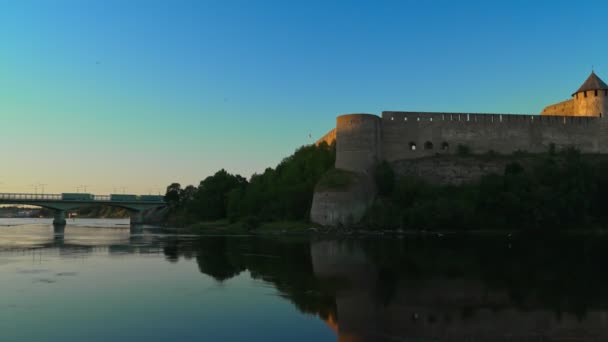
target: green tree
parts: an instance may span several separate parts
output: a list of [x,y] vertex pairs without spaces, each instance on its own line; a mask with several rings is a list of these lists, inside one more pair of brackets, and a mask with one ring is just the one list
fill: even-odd
[[169,206],[169,207],[174,208],[178,207],[180,205],[181,199],[181,191],[182,193],[181,185],[178,183],[172,183],[167,187],[165,196],[165,200]]
[[194,194],[190,208],[200,219],[207,220],[215,220],[227,217],[228,193],[233,189],[246,187],[247,183],[246,179],[238,175],[229,174],[226,170],[221,169],[212,176],[206,178],[200,182],[198,189]]
[[379,196],[389,196],[392,194],[395,184],[395,175],[393,169],[389,163],[385,160],[384,160],[375,166],[374,173],[374,177],[378,192]]

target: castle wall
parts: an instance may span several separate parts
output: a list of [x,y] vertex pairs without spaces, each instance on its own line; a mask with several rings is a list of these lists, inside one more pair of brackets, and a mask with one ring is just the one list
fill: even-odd
[[381,157],[381,121],[378,116],[370,114],[348,114],[337,117],[336,134],[336,160],[335,167],[341,169],[347,170],[360,173],[368,173]]
[[336,128],[335,128],[331,130],[322,137],[315,142],[315,146],[316,144],[317,146],[324,142],[325,142],[329,145],[331,145],[336,139]]
[[[518,115],[502,114],[438,113],[416,112],[388,112],[382,112],[382,117],[369,114],[351,114],[338,116],[335,133],[336,149],[336,168],[352,171],[357,175],[357,180],[346,189],[331,190],[315,189],[311,211],[311,221],[324,225],[347,225],[358,222],[375,197],[376,192],[371,174],[374,164],[383,159],[392,162],[442,154],[457,154],[460,146],[466,146],[471,153],[482,154],[491,151],[504,154],[510,154],[519,150],[534,153],[546,152],[552,144],[558,149],[574,147],[584,153],[608,153],[608,119],[596,116]],[[596,99],[590,99],[588,94],[587,100],[573,103],[590,108],[605,103]]]
[[346,114],[338,117],[335,130],[336,148],[336,158],[335,167],[341,169],[353,172],[354,176],[353,182],[345,189],[315,189],[312,202],[310,218],[312,222],[326,226],[350,225],[359,221],[375,198],[376,190],[371,174],[372,169],[381,158],[381,118],[371,114]]
[[572,99],[558,103],[550,105],[544,108],[541,115],[551,115],[566,116],[564,115],[571,116],[575,116],[576,111],[576,107],[573,99]]
[[349,226],[360,221],[364,215],[368,207],[372,204],[376,194],[376,189],[371,176],[363,174],[357,174],[352,184],[345,189],[322,189],[316,188],[314,192],[310,215],[311,222],[326,226],[335,226],[342,225]]
[[576,115],[598,116],[602,116],[608,113],[608,91],[604,90],[589,90],[591,91],[580,92],[575,94],[573,99],[575,110]]
[[519,150],[537,153],[547,151],[552,142],[558,148],[573,146],[585,153],[608,153],[608,121],[595,117],[546,116],[532,115],[482,114],[452,113],[393,112],[382,112],[382,156],[389,161],[418,158],[438,154],[456,153],[458,144],[467,146],[472,153],[485,153],[491,150],[500,153],[508,154]]
[[608,113],[608,90],[589,90],[574,94],[573,99],[550,105],[545,107],[541,115],[577,116],[581,116],[585,117],[590,116],[603,116]]

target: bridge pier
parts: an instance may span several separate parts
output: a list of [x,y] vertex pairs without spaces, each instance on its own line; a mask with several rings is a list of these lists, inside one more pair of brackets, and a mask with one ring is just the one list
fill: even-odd
[[142,234],[144,230],[143,227],[143,225],[139,224],[131,224],[129,230],[130,228],[130,233],[131,235],[135,235]]
[[53,225],[53,232],[55,236],[62,235],[65,233],[65,225]]
[[65,229],[65,225],[53,225],[53,240],[56,245],[63,245],[64,243]]
[[58,226],[65,226],[66,224],[66,211],[64,210],[55,210],[54,216],[53,225]]
[[130,214],[130,225],[133,226],[139,225],[143,225],[144,223],[143,211],[136,211],[134,210],[129,212]]

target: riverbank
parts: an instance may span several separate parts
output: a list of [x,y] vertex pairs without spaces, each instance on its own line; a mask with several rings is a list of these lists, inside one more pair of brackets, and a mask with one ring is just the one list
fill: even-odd
[[179,228],[164,228],[177,232],[202,235],[290,235],[329,236],[369,237],[380,236],[409,237],[435,237],[439,238],[453,236],[503,236],[507,238],[524,235],[529,236],[544,236],[557,234],[561,235],[580,236],[591,235],[604,236],[608,235],[608,227],[596,226],[591,226],[583,228],[554,230],[536,229],[523,230],[518,227],[509,228],[458,230],[445,229],[431,230],[385,229],[377,229],[361,226],[352,228],[342,227],[324,227],[309,222],[291,221],[281,221],[260,223],[256,229],[248,229],[246,222],[231,222],[227,220],[217,220],[215,221],[199,222],[190,226]]
[[229,234],[272,234],[287,233],[300,234],[310,232],[315,230],[312,224],[298,221],[283,221],[259,223],[256,227],[251,227],[251,222],[243,221],[231,222],[226,219],[211,221],[199,222],[181,229],[196,233]]

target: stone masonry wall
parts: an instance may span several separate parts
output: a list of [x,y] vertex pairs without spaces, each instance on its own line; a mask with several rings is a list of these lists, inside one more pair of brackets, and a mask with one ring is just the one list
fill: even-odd
[[330,145],[336,140],[336,128],[334,128],[331,130],[322,137],[315,142],[315,145],[319,146],[322,142],[326,142],[329,146]]
[[587,117],[588,116],[605,116],[608,112],[608,90],[589,90],[574,94],[572,99],[551,105],[545,107],[541,115],[556,115],[579,116]]
[[382,123],[378,116],[370,114],[348,114],[337,117],[336,146],[336,168],[361,173],[368,173],[381,158],[381,147]]
[[376,194],[376,190],[371,173],[372,169],[381,158],[381,120],[378,116],[370,114],[349,114],[339,116],[336,121],[336,157],[335,168],[353,172],[354,176],[353,183],[349,185],[347,189],[315,189],[310,216],[312,222],[327,226],[335,226],[342,225],[349,226],[359,221],[373,201]]
[[576,107],[573,99],[569,100],[550,105],[544,108],[541,115],[556,115],[561,116],[568,115],[572,116],[576,112],[575,107]]
[[[377,162],[384,159],[390,162],[409,160],[444,154],[448,155],[458,153],[459,146],[465,146],[472,154],[483,154],[491,150],[506,155],[519,150],[534,153],[546,152],[552,144],[558,149],[574,147],[585,153],[608,153],[608,118],[598,117],[535,115],[403,112],[383,112],[381,118],[371,114],[351,114],[338,117],[335,131],[336,147],[336,168],[354,172],[358,179],[346,190],[315,190],[311,212],[311,221],[324,225],[347,225],[357,222],[372,202],[376,193],[372,179],[372,169]],[[462,168],[446,167],[435,164],[429,167],[447,171],[436,174],[439,182],[456,183],[466,182],[487,172],[500,170],[502,165],[495,165],[494,170],[488,170],[481,166],[475,175],[469,175],[471,169],[458,172]],[[400,171],[407,173],[410,167],[402,163]]]
[[491,150],[506,154],[519,150],[536,153],[547,151],[552,143],[558,148],[573,146],[586,153],[608,153],[608,121],[598,117],[578,117],[556,116],[488,114],[446,113],[395,112],[382,112],[382,156],[389,161],[412,159],[439,154],[455,154],[459,145],[467,146],[472,153],[485,153]]
[[574,95],[574,103],[575,107],[574,109],[574,113],[578,113],[578,115],[597,116],[603,116],[607,113],[608,109],[608,91],[602,90],[590,90],[592,91],[579,92]]

